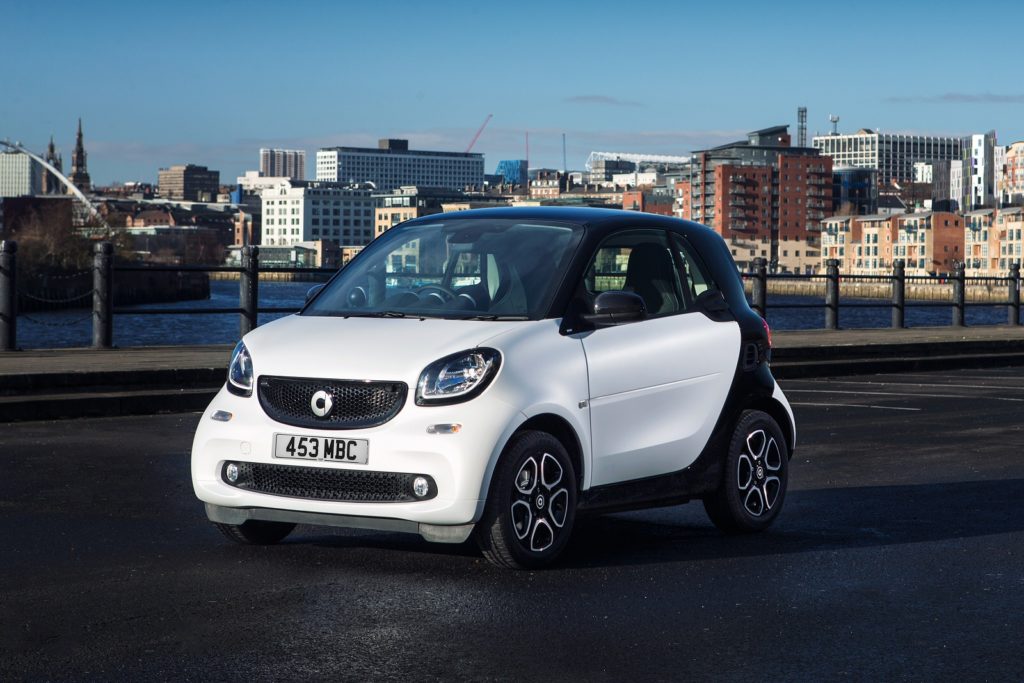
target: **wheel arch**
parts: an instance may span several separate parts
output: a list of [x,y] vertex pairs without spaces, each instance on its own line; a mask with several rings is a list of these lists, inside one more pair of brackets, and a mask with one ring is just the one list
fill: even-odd
[[570,423],[562,417],[552,413],[542,413],[531,417],[518,426],[509,441],[522,431],[533,430],[546,432],[557,438],[566,450],[573,465],[578,492],[582,489],[584,478],[584,466],[583,449],[578,435]]
[[795,446],[794,423],[785,407],[775,398],[767,396],[751,397],[751,398],[743,404],[740,411],[736,414],[734,422],[738,420],[743,410],[757,410],[767,413],[777,422],[782,430],[786,443],[790,460],[792,457]]

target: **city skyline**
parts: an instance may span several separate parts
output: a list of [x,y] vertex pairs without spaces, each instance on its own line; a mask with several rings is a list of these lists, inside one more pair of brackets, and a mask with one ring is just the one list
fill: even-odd
[[[867,128],[938,135],[965,135],[994,129],[1004,145],[1024,138],[1024,87],[1018,85],[1016,45],[1008,29],[1024,16],[1022,8],[1008,1],[972,4],[973,25],[950,3],[909,3],[897,7],[867,1],[855,14],[808,2],[781,3],[769,11],[752,2],[706,7],[657,7],[640,15],[613,3],[547,5],[526,0],[512,12],[452,2],[436,6],[394,1],[385,12],[361,5],[311,3],[281,8],[260,2],[178,3],[174,16],[148,6],[115,2],[50,9],[22,4],[8,10],[1,54],[9,66],[8,95],[0,100],[0,137],[10,137],[41,153],[53,134],[59,151],[68,159],[80,116],[94,185],[133,180],[155,182],[158,168],[194,162],[220,171],[225,182],[258,165],[260,147],[315,150],[335,145],[374,146],[380,137],[409,139],[411,148],[464,151],[488,113],[495,115],[472,151],[485,154],[487,173],[503,158],[526,158],[525,135],[529,131],[531,167],[562,167],[562,133],[566,133],[568,166],[579,169],[591,150],[684,154],[737,139],[759,125],[796,124],[796,107],[808,106],[810,135],[829,131],[828,114],[840,115],[840,132]],[[954,48],[965,35],[984,55]]]

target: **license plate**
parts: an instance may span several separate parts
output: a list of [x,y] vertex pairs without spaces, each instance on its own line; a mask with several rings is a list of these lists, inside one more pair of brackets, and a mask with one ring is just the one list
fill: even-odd
[[348,439],[325,437],[276,434],[274,444],[273,457],[306,460],[315,460],[341,462],[357,464],[368,464],[368,440],[360,439]]

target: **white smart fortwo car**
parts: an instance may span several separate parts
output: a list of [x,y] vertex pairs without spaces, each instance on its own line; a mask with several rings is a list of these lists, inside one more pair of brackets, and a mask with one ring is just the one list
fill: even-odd
[[235,347],[226,384],[203,415],[194,439],[191,465],[194,488],[209,517],[228,537],[243,543],[276,543],[301,524],[413,532],[430,541],[458,543],[473,537],[489,560],[505,567],[536,567],[551,563],[565,547],[578,514],[669,505],[701,498],[712,521],[725,532],[761,531],[775,519],[783,505],[796,431],[791,408],[769,371],[770,337],[766,323],[749,308],[731,255],[720,236],[698,224],[655,215],[599,209],[522,208],[473,211],[414,219],[384,233],[310,298],[301,312],[256,328]]

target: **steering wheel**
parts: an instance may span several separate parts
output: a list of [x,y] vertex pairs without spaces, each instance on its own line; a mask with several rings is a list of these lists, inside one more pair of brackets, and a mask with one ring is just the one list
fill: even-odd
[[427,284],[415,289],[414,293],[418,296],[425,293],[428,294],[432,293],[440,299],[441,303],[445,303],[458,297],[458,295],[449,288],[439,284]]

